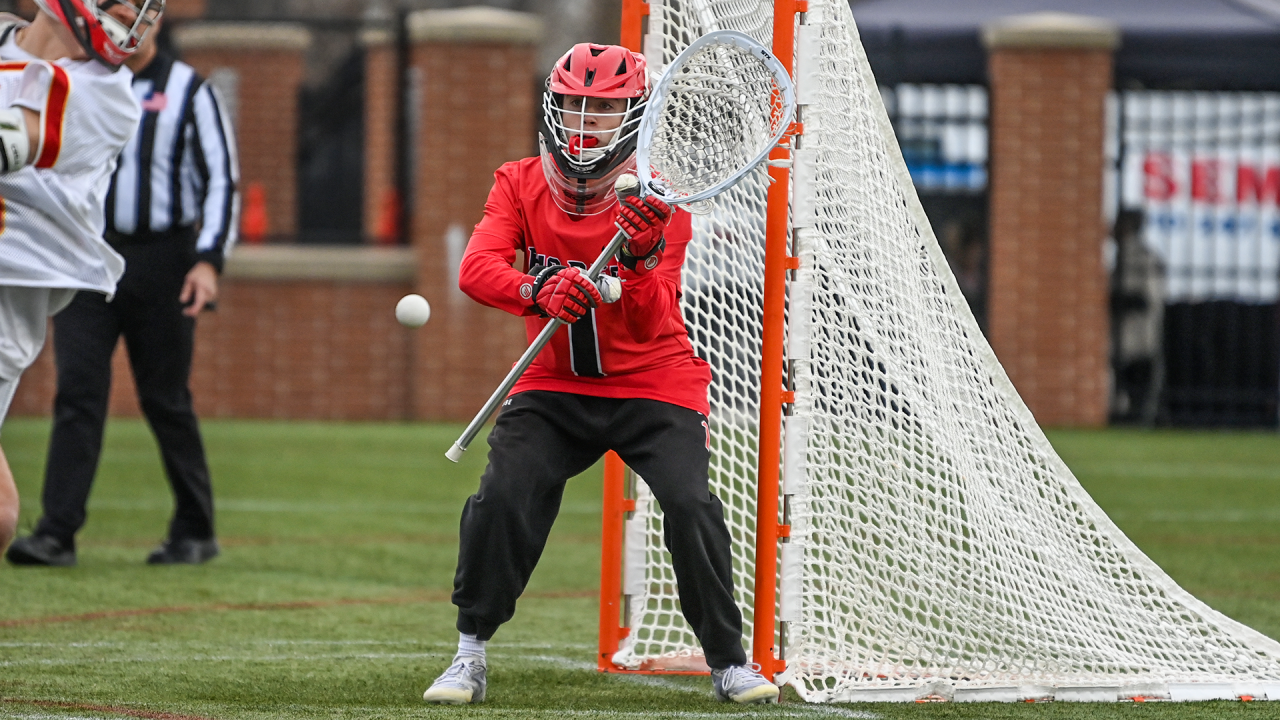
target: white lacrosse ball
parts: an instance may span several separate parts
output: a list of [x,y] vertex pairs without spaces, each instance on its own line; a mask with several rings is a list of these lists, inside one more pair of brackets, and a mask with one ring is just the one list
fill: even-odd
[[410,294],[403,297],[397,304],[395,310],[396,319],[403,325],[407,327],[416,328],[423,326],[430,318],[431,311],[428,301],[419,294]]
[[624,173],[617,178],[614,187],[615,193],[619,198],[637,195],[639,191],[639,179],[634,175],[628,173]]
[[602,297],[603,302],[607,304],[616,302],[621,298],[622,292],[621,280],[608,274],[602,274],[597,282],[597,287]]

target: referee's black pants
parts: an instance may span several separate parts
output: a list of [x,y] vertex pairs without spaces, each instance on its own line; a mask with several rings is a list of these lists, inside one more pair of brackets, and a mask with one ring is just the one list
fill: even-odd
[[459,609],[457,629],[486,640],[514,614],[516,603],[540,557],[559,509],[566,480],[591,467],[610,448],[646,481],[664,512],[664,540],[672,557],[682,611],[702,645],[709,666],[718,669],[745,663],[741,614],[733,598],[731,538],[724,521],[722,503],[708,488],[708,430],[705,416],[695,411],[655,400],[599,398],[559,392],[529,391],[508,398],[489,437],[490,451],[478,492],[467,500],[461,519],[459,560],[451,599]]
[[117,247],[128,263],[112,303],[99,293],[80,291],[70,305],[54,317],[54,346],[57,374],[54,420],[42,496],[43,513],[35,533],[51,535],[70,545],[86,518],[86,504],[99,461],[110,394],[112,357],[119,338],[124,337],[142,411],[156,437],[176,506],[167,536],[172,539],[208,539],[214,536],[211,480],[189,386],[194,340],[195,319],[184,315],[178,298],[186,275],[194,263],[194,246],[183,237],[171,237]]

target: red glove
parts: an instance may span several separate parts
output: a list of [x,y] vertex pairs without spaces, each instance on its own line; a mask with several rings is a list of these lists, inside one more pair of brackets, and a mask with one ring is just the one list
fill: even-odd
[[633,197],[620,198],[616,224],[619,230],[627,235],[617,255],[618,263],[638,274],[644,274],[656,268],[661,261],[665,245],[663,234],[672,211],[668,205],[659,199],[652,197],[637,198]]
[[602,300],[599,290],[578,268],[555,265],[541,269],[536,275],[532,288],[532,299],[536,307],[545,315],[571,324],[584,317],[591,308],[597,307]]

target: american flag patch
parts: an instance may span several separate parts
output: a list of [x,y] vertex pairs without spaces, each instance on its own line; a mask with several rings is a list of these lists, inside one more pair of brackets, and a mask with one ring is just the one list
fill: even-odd
[[141,102],[141,109],[146,112],[159,112],[164,110],[167,106],[167,96],[162,92],[154,92]]

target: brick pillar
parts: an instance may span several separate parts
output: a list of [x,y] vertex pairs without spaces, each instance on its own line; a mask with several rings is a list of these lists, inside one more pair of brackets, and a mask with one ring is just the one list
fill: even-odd
[[1109,322],[1107,277],[1103,262],[1103,243],[1107,233],[1102,205],[1106,95],[1111,88],[1114,50],[1119,42],[1118,30],[1104,20],[1052,13],[1007,17],[984,28],[984,41],[989,50],[992,109],[991,206],[989,326],[991,344],[1022,397],[1042,425],[1099,426],[1106,424],[1109,392]]
[[433,318],[416,336],[413,408],[418,419],[470,420],[525,348],[524,320],[477,304],[457,290],[457,266],[474,225],[480,220],[496,167],[531,154],[536,144],[536,44],[541,36],[541,24],[534,15],[479,7],[417,12],[410,16],[409,29],[412,45],[408,83],[410,131],[415,146],[410,233],[419,261],[417,288],[433,305]]
[[385,243],[399,238],[388,237],[385,214],[389,211],[388,204],[396,191],[397,113],[397,90],[398,60],[394,32],[378,29],[370,29],[363,31],[360,38],[365,50],[364,183],[363,233],[367,242]]
[[203,17],[205,13],[207,4],[207,0],[167,0],[164,14],[166,18],[173,19],[194,19]]
[[219,90],[233,119],[238,143],[242,190],[259,183],[265,194],[269,236],[293,236],[297,229],[298,95],[304,72],[305,54],[311,43],[311,33],[305,26],[281,23],[223,23],[204,22],[187,24],[175,29],[175,41],[185,60],[191,64]]

